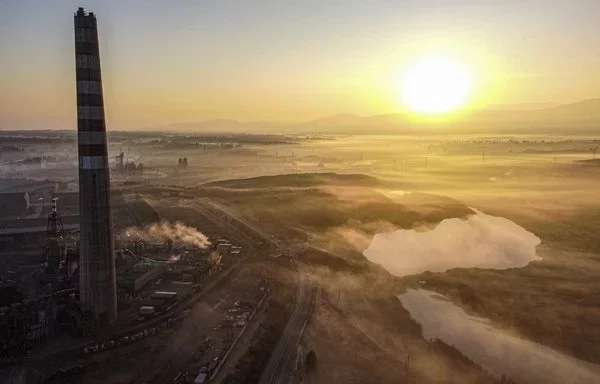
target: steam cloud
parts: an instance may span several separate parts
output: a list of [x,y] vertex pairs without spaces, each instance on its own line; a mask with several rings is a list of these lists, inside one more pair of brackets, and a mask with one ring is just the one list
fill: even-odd
[[172,223],[167,221],[163,221],[141,228],[136,227],[127,229],[126,232],[127,236],[136,239],[148,241],[163,241],[166,239],[170,239],[174,242],[184,243],[193,245],[199,248],[205,248],[211,244],[207,237],[196,229],[179,222]]
[[389,233],[376,234],[368,247],[363,253],[370,261],[381,265],[394,275],[403,276],[420,273],[425,271],[442,272],[455,267],[476,267],[496,269],[503,269],[526,266],[531,261],[542,259],[535,253],[535,247],[540,243],[540,239],[532,233],[508,219],[488,215],[473,209],[477,213],[465,219],[454,218],[441,221],[434,229],[426,232],[418,232],[414,230],[399,230]]

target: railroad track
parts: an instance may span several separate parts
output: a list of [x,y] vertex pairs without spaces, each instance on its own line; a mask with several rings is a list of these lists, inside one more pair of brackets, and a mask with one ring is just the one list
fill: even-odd
[[297,294],[296,305],[279,341],[261,377],[260,384],[272,384],[289,382],[291,371],[290,363],[297,352],[297,346],[301,338],[308,320],[311,315],[312,309],[316,296],[316,288],[312,285],[307,283],[303,272],[300,277],[300,283]]

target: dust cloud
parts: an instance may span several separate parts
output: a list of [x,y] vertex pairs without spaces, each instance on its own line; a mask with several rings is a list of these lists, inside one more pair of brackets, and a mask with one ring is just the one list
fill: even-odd
[[126,236],[133,239],[137,239],[152,242],[161,242],[167,239],[169,239],[175,242],[189,244],[203,249],[207,247],[211,244],[207,236],[200,232],[195,228],[187,226],[181,222],[176,222],[172,223],[168,221],[161,221],[161,222],[150,225],[143,228],[136,227],[132,227],[125,230]]
[[397,230],[393,232],[376,234],[367,249],[363,251],[364,256],[370,261],[381,265],[395,276],[405,276],[426,271],[441,272],[457,267],[470,268],[475,267],[497,269],[505,269],[524,266],[532,261],[541,259],[536,253],[535,247],[540,243],[540,238],[508,219],[489,215],[473,209],[476,213],[464,219],[454,218],[443,220],[434,229],[422,232],[414,230]]

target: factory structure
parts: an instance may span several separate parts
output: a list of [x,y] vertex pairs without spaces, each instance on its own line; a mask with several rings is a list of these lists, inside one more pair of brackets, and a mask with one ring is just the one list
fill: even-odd
[[117,174],[125,176],[144,176],[144,165],[140,162],[136,164],[134,161],[130,161],[125,159],[125,153],[121,151],[119,155],[115,156],[115,166],[114,168]]
[[79,8],[74,17],[77,94],[77,103],[80,209],[80,301],[89,307],[97,318],[106,323],[116,320],[117,315],[115,267],[110,204],[110,182],[108,162],[107,144],[98,37],[97,20],[93,13],[86,14],[83,8]]
[[[78,183],[64,182],[39,181],[32,190],[0,194],[0,366],[21,364],[26,356],[39,345],[58,340],[81,344],[76,338],[96,336],[100,328],[108,324],[105,341],[81,348],[77,353],[94,353],[145,337],[167,324],[171,324],[189,301],[211,282],[229,260],[238,259],[243,249],[225,238],[245,239],[243,244],[258,243],[262,237],[255,233],[238,236],[247,227],[213,207],[200,211],[194,216],[194,224],[208,235],[188,226],[185,237],[164,232],[149,236],[146,228],[161,222],[158,214],[144,198],[144,194],[160,194],[165,197],[192,198],[180,191],[162,190],[143,192],[125,188],[110,191],[110,175],[99,51],[97,21],[94,14],[79,8],[74,15],[77,109]],[[130,174],[122,152],[116,159],[116,174]],[[185,240],[190,231],[203,237],[202,243]],[[263,282],[260,292],[262,299],[267,292]],[[181,158],[182,167],[187,167],[187,158]],[[142,165],[134,165],[135,169],[143,170]]]

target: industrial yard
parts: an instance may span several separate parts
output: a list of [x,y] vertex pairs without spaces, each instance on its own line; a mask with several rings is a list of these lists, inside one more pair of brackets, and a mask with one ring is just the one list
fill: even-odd
[[[93,370],[75,378],[73,382],[84,380],[88,382],[139,382],[160,383],[175,380],[182,383],[193,381],[199,373],[206,373],[207,378],[213,374],[233,341],[242,328],[251,321],[250,316],[257,311],[264,310],[269,292],[269,285],[255,275],[236,270],[229,276],[227,281],[220,282],[202,297],[201,302],[182,311],[181,315],[168,326],[158,330],[154,333],[111,351],[100,351],[89,355],[76,363],[84,365],[94,362],[95,366]],[[130,364],[133,359],[136,363]]]
[[[115,227],[115,261],[117,277],[118,317],[116,321],[101,327],[92,321],[80,326],[73,324],[68,326],[51,317],[62,302],[68,303],[76,289],[56,289],[44,303],[53,306],[44,323],[24,323],[32,332],[42,326],[39,336],[31,341],[27,333],[21,336],[28,344],[20,346],[26,354],[16,349],[16,335],[4,333],[5,341],[13,343],[12,347],[3,349],[5,364],[27,358],[22,369],[27,372],[27,379],[67,382],[138,382],[142,381],[159,383],[171,380],[181,383],[194,382],[197,376],[216,377],[222,367],[218,380],[226,383],[229,375],[236,371],[236,361],[245,356],[269,314],[284,304],[289,306],[294,293],[292,282],[296,273],[287,258],[271,258],[277,253],[270,241],[214,207],[204,209],[207,201],[166,196],[164,191],[157,194],[153,189],[150,193],[142,191],[128,192],[134,205],[119,213],[126,223],[135,223],[134,219],[126,219],[125,215],[153,217],[155,221],[141,225]],[[31,285],[26,268],[15,262],[9,266],[20,288]],[[60,201],[57,197],[48,219],[48,223],[61,222]],[[74,254],[76,264],[76,250],[60,242],[56,251],[60,255]],[[4,322],[14,317],[17,306],[9,312],[3,312]],[[55,239],[60,233],[44,232],[39,237]],[[32,250],[31,262],[36,243],[28,241],[21,245]],[[40,304],[34,306],[26,301],[25,310],[39,310]],[[14,244],[15,237],[6,235],[7,245]],[[76,239],[78,233],[75,229],[68,235]],[[133,358],[140,364],[123,364]],[[56,364],[68,357],[69,364]],[[28,274],[31,279],[44,271]],[[284,315],[278,321],[286,321]]]
[[[85,304],[80,295],[82,267],[82,206],[82,199],[90,200],[77,191],[76,161],[71,157],[61,157],[60,151],[70,146],[70,139],[63,137],[55,141],[55,155],[39,163],[19,162],[20,152],[2,154],[9,161],[0,166],[3,198],[0,213],[0,270],[2,297],[0,347],[1,374],[16,382],[165,382],[188,383],[205,382],[236,383],[243,377],[254,383],[261,378],[288,320],[302,315],[305,323],[312,307],[297,306],[301,274],[292,259],[306,247],[301,242],[268,233],[256,222],[208,195],[180,185],[181,173],[193,174],[197,171],[186,157],[181,157],[172,169],[167,156],[164,165],[132,169],[122,152],[109,163],[111,177],[109,215],[103,216],[111,220],[115,280],[116,317],[109,321],[93,311],[93,304]],[[277,377],[291,374],[302,327],[296,327],[294,337],[288,336],[271,364],[277,366]],[[34,151],[45,149],[44,139],[14,139]],[[52,179],[38,178],[36,169],[51,169]]]
[[[77,91],[78,161],[69,153],[70,140],[55,139],[50,149],[45,139],[13,137],[6,160],[2,141],[0,170],[3,183],[0,216],[0,285],[2,301],[0,308],[0,362],[4,379],[20,382],[85,382],[203,383],[211,380],[227,382],[238,373],[237,362],[249,354],[263,362],[250,372],[247,358],[244,376],[260,376],[275,342],[292,308],[295,276],[292,260],[274,262],[272,257],[284,254],[280,242],[253,224],[209,198],[197,199],[194,193],[178,187],[154,186],[148,181],[172,176],[174,181],[191,165],[186,156],[178,158],[176,167],[169,172],[130,161],[121,150],[110,162],[104,115],[96,16],[80,7],[74,15]],[[19,144],[32,145],[28,150],[52,150],[53,156],[24,156]],[[301,335],[296,333],[291,344],[277,354],[287,362]],[[49,168],[55,180],[39,179]],[[265,326],[277,328],[270,336],[265,333]],[[295,313],[308,311],[296,305]]]

